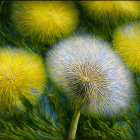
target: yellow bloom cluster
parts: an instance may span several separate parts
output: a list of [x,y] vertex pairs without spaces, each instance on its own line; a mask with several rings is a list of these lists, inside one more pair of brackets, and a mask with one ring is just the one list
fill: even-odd
[[43,88],[45,84],[46,75],[45,68],[40,57],[35,54],[31,53],[29,53],[21,49],[12,49],[8,48],[8,49],[5,48],[0,50],[0,111],[5,113],[6,112],[23,111],[26,109],[25,108],[22,101],[25,99],[29,101],[31,104],[35,105],[41,95]]
[[113,24],[118,24],[118,23],[121,17],[121,20],[125,20],[125,18],[131,18],[135,19],[139,16],[140,12],[140,2],[136,1],[81,1],[80,3],[84,8],[90,16],[92,18],[96,18],[94,19],[103,23],[116,22]]
[[122,26],[123,27],[118,28],[114,34],[114,38],[113,42],[116,49],[121,55],[125,62],[128,64],[130,68],[136,72],[139,72],[140,74],[140,24],[138,23],[133,23],[135,24],[130,24]]
[[43,44],[47,43],[51,45],[63,37],[65,37],[69,35],[77,28],[78,22],[78,10],[77,10],[72,2],[56,1],[14,1],[11,8],[12,13],[11,15],[14,23],[18,31],[24,36],[28,36],[31,40],[36,41]]

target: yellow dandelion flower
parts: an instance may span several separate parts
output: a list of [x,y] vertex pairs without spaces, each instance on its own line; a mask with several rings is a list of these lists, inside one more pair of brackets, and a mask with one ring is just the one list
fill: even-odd
[[139,16],[140,12],[140,2],[136,1],[81,1],[80,3],[83,7],[88,13],[90,17],[95,19],[95,21],[105,24],[105,23],[110,24],[108,23],[112,22],[112,24],[119,24],[117,23],[122,22],[126,19],[131,19],[131,18],[135,19]]
[[116,32],[114,34],[114,38],[113,43],[116,49],[122,56],[122,57],[124,60],[132,70],[136,72],[140,72],[140,24],[136,23],[132,24],[125,25],[116,30]]
[[34,106],[41,95],[43,88],[45,84],[45,80],[46,76],[45,72],[45,68],[40,57],[35,54],[31,53],[29,53],[21,49],[13,49],[7,48],[9,49],[1,49],[0,52],[0,111],[4,113],[8,112],[13,113],[21,111],[25,111],[25,107],[22,101],[25,99],[29,101]]
[[70,35],[76,28],[78,24],[78,12],[75,8],[75,7],[74,3],[70,2],[58,1],[16,1],[12,3],[11,12],[12,10],[11,18],[17,29],[22,35],[30,37],[31,40],[37,41],[43,44],[47,43],[51,44],[63,37]]

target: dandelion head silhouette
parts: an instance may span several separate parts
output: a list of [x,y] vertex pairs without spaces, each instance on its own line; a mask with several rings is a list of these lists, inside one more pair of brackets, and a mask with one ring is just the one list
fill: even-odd
[[90,36],[76,36],[69,39],[65,40],[55,46],[53,50],[49,52],[47,59],[47,63],[50,70],[50,74],[53,80],[65,90],[65,93],[68,93],[69,97],[73,102],[72,105],[75,107],[80,107],[82,112],[90,114],[99,115],[111,116],[119,113],[126,108],[129,104],[130,100],[132,96],[131,94],[132,88],[132,82],[131,75],[128,69],[125,68],[124,64],[121,60],[119,56],[111,50],[110,45],[94,37]]

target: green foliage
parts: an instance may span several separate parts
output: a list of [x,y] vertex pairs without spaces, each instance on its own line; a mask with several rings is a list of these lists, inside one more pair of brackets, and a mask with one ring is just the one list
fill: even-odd
[[53,139],[55,138],[60,139],[65,137],[65,131],[60,123],[54,121],[53,116],[52,118],[53,113],[47,113],[46,115],[46,110],[42,108],[44,106],[46,109],[46,102],[42,105],[41,100],[40,102],[37,107],[36,107],[32,110],[31,110],[23,117],[20,116],[16,117],[11,117],[5,120],[4,117],[0,119],[0,137],[3,138],[10,138],[15,139],[26,138],[30,139],[41,138]]
[[[30,109],[22,116],[4,117],[0,116],[0,138],[15,139],[40,139],[44,138],[49,139],[67,139],[72,119],[74,113],[69,106],[67,99],[64,93],[50,80],[48,80],[49,82],[43,96],[41,101],[39,102],[37,106],[32,109]],[[135,75],[135,83],[136,87],[135,88],[137,93],[135,101],[128,111],[118,118],[108,119],[90,117],[86,117],[81,114],[79,122],[77,131],[76,138],[80,139],[85,138],[104,139],[108,138],[119,139],[123,139],[140,138],[140,85],[138,79],[138,75]],[[11,21],[10,20],[10,14],[9,7],[11,2],[7,1],[1,1],[0,4],[0,44],[2,48],[5,44],[18,47],[22,47],[30,51],[33,51],[40,54],[45,61],[45,53],[48,49],[49,46],[42,46],[41,48],[39,44],[31,44],[27,38],[22,38],[14,29]],[[111,37],[112,31],[109,35],[103,34],[103,38],[105,38],[109,41],[111,41]],[[89,25],[91,24],[89,20],[85,21],[90,23],[86,25],[88,25],[88,30],[92,31],[94,29]],[[84,27],[86,29],[85,23],[81,23],[80,27]],[[103,31],[98,31],[97,35],[101,33]],[[79,7],[79,9],[82,14],[82,10]],[[96,30],[100,28],[96,26]],[[34,48],[31,46],[35,46]]]

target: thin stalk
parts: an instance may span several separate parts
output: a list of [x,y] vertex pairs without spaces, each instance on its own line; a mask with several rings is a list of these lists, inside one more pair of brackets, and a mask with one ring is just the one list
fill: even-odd
[[[136,87],[138,91],[137,92],[138,102],[140,105],[140,87],[138,79],[138,75],[136,74],[134,74],[135,82]],[[140,114],[135,111],[135,108],[134,110],[138,118],[140,119]],[[140,111],[140,110],[139,109],[139,111]]]
[[80,111],[79,110],[75,110],[74,114],[71,125],[69,133],[68,139],[75,139],[76,135],[76,132],[77,128],[80,115]]
[[135,82],[135,84],[139,92],[140,92],[140,88],[138,78],[136,74],[134,74]]
[[140,104],[140,87],[137,75],[135,74],[134,73],[135,83],[136,87],[138,91],[137,93],[138,97],[138,101]]

